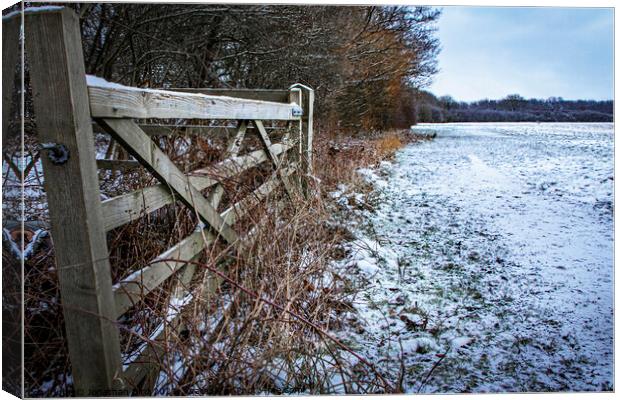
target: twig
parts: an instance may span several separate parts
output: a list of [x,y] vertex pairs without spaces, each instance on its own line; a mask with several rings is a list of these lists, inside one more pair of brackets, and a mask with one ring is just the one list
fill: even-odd
[[448,348],[448,351],[436,362],[427,374],[422,382],[419,387],[417,393],[420,393],[421,391],[424,387],[434,371],[441,363],[446,357],[447,359],[447,355],[450,350]]
[[261,296],[257,293],[251,290],[246,288],[226,275],[219,271],[213,266],[195,261],[188,260],[168,259],[158,259],[157,262],[182,262],[195,265],[206,268],[245,293],[258,300],[270,305],[275,308],[290,315],[298,320],[311,327],[320,334],[332,341],[337,345],[352,355],[365,365],[370,368],[379,379],[388,392],[393,393],[395,392],[394,388],[386,382],[383,376],[379,372],[374,365],[338,339],[324,330],[319,326],[300,315],[282,306],[267,298]]

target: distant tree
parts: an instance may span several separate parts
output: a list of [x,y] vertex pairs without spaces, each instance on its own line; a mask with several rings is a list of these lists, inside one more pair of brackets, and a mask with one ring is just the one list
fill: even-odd
[[506,104],[509,108],[511,111],[515,111],[524,106],[526,102],[526,100],[521,96],[517,94],[512,94],[507,96],[505,96],[507,97],[500,102],[501,103]]
[[443,108],[447,110],[451,110],[453,108],[458,106],[458,105],[454,99],[450,96],[443,96],[438,99],[439,103]]
[[419,90],[415,97],[417,104],[417,121],[422,122],[518,122],[522,121],[539,122],[613,122],[613,101],[605,101],[583,100],[570,101],[564,100],[560,97],[551,97],[547,99],[526,99],[516,93],[499,100],[484,99],[472,102],[457,102],[448,96],[437,98],[431,93]]

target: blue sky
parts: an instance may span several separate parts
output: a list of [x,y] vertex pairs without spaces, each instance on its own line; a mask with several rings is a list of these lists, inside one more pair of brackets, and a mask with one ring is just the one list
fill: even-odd
[[457,100],[468,101],[485,98],[495,99],[502,98],[509,94],[517,93],[527,98],[545,98],[556,96],[568,99],[613,99],[613,8],[570,8],[468,7],[445,7],[437,25],[442,50],[438,58],[440,71],[428,89],[437,96],[450,95]]

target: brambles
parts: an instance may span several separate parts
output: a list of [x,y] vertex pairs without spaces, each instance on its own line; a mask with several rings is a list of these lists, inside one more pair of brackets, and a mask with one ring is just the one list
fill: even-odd
[[[342,327],[341,317],[353,309],[350,300],[356,289],[330,266],[333,259],[343,257],[340,243],[352,239],[347,228],[332,225],[334,200],[327,194],[339,183],[370,189],[356,173],[357,168],[375,165],[411,138],[406,132],[394,132],[386,136],[374,134],[367,139],[344,140],[317,134],[315,160],[320,160],[310,181],[312,196],[293,207],[289,205],[278,212],[274,206],[279,200],[288,201],[282,191],[255,208],[247,219],[237,222],[235,229],[244,234],[254,230],[253,240],[245,257],[232,257],[228,249],[220,244],[210,247],[195,260],[197,272],[191,282],[183,286],[193,297],[176,300],[179,284],[174,278],[145,296],[144,301],[131,308],[118,322],[125,363],[134,360],[145,347],[144,342],[162,351],[156,362],[155,388],[147,394],[212,394],[378,392],[393,391],[393,383],[384,380],[371,363],[365,364],[328,336]],[[25,346],[26,392],[34,396],[68,396],[72,394],[72,380],[63,329],[63,317],[52,244],[49,239],[26,262],[25,323]],[[147,265],[155,257],[194,229],[196,220],[192,212],[180,203],[168,205],[107,233],[114,283]],[[192,146],[194,138],[161,138],[160,147],[182,167],[194,169],[218,160],[216,153],[224,148],[224,140],[200,140],[201,146]],[[112,196],[157,183],[149,173],[140,168],[132,171],[101,172],[101,193]],[[242,198],[273,173],[267,168],[255,168],[250,174],[226,181],[222,209]],[[217,281],[207,266],[215,267],[233,281]],[[33,198],[33,210],[45,208],[45,197]],[[30,177],[32,193],[37,193],[35,172],[41,169],[34,168]],[[107,138],[97,136],[98,146],[105,148]],[[154,333],[164,331],[165,341],[155,340]],[[244,151],[250,151],[257,143],[250,142]],[[256,297],[240,287],[260,295]],[[206,283],[212,290],[202,290]]]

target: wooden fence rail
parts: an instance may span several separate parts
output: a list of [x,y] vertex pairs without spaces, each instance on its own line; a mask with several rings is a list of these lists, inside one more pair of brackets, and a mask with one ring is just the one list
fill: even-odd
[[[134,364],[122,366],[117,319],[133,307],[139,306],[147,294],[176,274],[182,282],[190,282],[195,267],[180,260],[192,260],[216,240],[223,240],[234,248],[242,247],[243,238],[232,226],[281,185],[290,198],[294,196],[293,183],[297,182],[307,190],[306,179],[311,173],[313,90],[303,85],[293,85],[287,90],[194,89],[154,90],[121,86],[85,74],[78,18],[73,11],[60,7],[43,7],[25,10],[25,48],[28,56],[39,139],[45,146],[48,157],[41,157],[62,300],[67,342],[71,361],[76,395],[129,394],[154,366],[149,362],[158,350],[148,345]],[[178,200],[189,207],[202,222],[194,232],[121,281],[112,282],[106,233]],[[223,161],[185,174],[152,140],[151,135],[191,134],[191,129],[200,134],[231,134]],[[102,201],[99,192],[98,169],[128,170],[143,167],[159,180],[158,184]],[[217,211],[224,192],[223,181],[264,163],[273,166],[273,175],[252,193],[221,212]],[[136,160],[96,160],[93,129],[94,124],[104,130]],[[135,119],[153,119],[232,120],[225,126],[144,125]],[[279,143],[273,143],[264,120],[287,121],[289,127]],[[249,129],[254,129],[263,148],[244,154],[238,154]],[[3,18],[4,37],[16,39],[16,31],[21,15]],[[5,110],[11,96],[4,90],[3,101]],[[188,294],[181,290],[174,295],[181,299]],[[4,41],[3,48],[18,44]],[[207,198],[201,191],[212,188]],[[8,115],[3,114],[5,129]],[[154,340],[164,340],[161,334]]]

